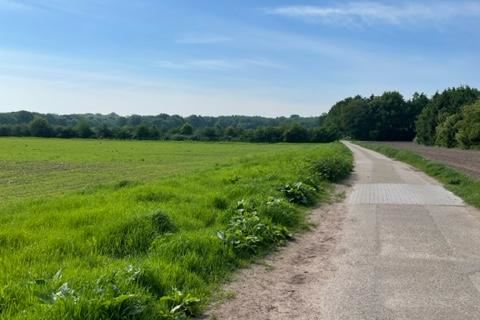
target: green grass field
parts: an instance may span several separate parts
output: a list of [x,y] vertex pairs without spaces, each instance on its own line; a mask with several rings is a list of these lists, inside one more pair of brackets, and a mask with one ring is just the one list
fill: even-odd
[[338,143],[321,145],[309,144],[283,144],[273,145],[225,143],[91,141],[32,139],[0,139],[1,204],[0,211],[0,319],[185,319],[197,313],[208,302],[213,290],[233,271],[288,240],[290,232],[299,230],[305,223],[304,217],[309,207],[328,196],[330,182],[346,176],[351,171],[352,157],[347,148]]
[[195,170],[233,163],[241,157],[292,151],[293,152],[314,148],[314,145],[304,145],[284,144],[272,145],[241,143],[210,143],[200,142],[194,143],[176,142],[77,140],[26,138],[0,138],[0,199],[3,203],[8,200],[63,194],[73,191],[78,191],[101,185],[109,185],[125,180],[143,182],[157,180],[178,174],[185,174]]

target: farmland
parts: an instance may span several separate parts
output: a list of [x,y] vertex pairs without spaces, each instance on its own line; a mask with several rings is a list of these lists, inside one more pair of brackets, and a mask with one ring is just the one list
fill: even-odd
[[416,153],[429,160],[438,162],[456,169],[468,175],[480,178],[480,151],[476,150],[464,150],[456,148],[451,148],[428,146],[422,145],[412,142],[374,142],[378,145],[383,145],[398,149],[410,151]]
[[304,217],[309,207],[328,196],[331,182],[345,177],[352,168],[352,155],[342,144],[281,144],[275,145],[235,143],[141,142],[10,138],[0,140],[0,192],[2,199],[0,209],[0,319],[178,319],[194,315],[208,302],[212,292],[232,271],[289,239],[290,233],[300,230],[305,224]]
[[101,185],[110,185],[124,181],[143,182],[162,179],[174,175],[183,174],[196,170],[233,163],[240,157],[252,157],[281,152],[311,149],[315,145],[271,145],[267,148],[261,144],[239,143],[233,144],[200,142],[196,143],[141,141],[74,140],[26,138],[1,138],[0,143],[0,198],[3,202],[14,199],[25,199],[50,195],[59,195],[74,191],[80,191]]

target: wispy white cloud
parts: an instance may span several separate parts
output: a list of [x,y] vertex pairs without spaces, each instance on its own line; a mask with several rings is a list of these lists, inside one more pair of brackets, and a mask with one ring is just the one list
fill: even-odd
[[247,58],[243,59],[195,59],[182,61],[160,60],[155,62],[154,65],[160,68],[180,70],[192,70],[196,69],[201,70],[229,71],[245,69],[251,67],[257,67],[275,69],[285,69],[286,66],[270,60],[262,58]]
[[342,4],[327,6],[304,6],[300,5],[286,6],[265,9],[265,12],[269,14],[288,17],[305,19],[309,21],[329,23],[356,24],[360,23],[362,24],[385,23],[398,25],[403,23],[436,22],[440,22],[463,17],[480,17],[480,2],[467,1],[419,3],[415,2],[389,4],[378,2],[363,1],[365,2],[351,2]]
[[232,40],[230,37],[218,35],[187,35],[189,36],[184,36],[176,40],[176,43],[181,44],[193,44],[191,45],[197,44],[201,45],[206,44],[215,44],[228,42]]
[[15,0],[0,0],[0,10],[30,10],[34,9],[34,7],[27,3]]
[[0,0],[0,11],[15,11],[25,13],[25,12],[32,13],[45,13],[56,14],[61,13],[76,16],[88,16],[94,18],[103,18],[104,16],[99,13],[101,8],[105,7],[110,0],[106,0],[102,2],[91,0],[71,0],[67,1],[63,0]]

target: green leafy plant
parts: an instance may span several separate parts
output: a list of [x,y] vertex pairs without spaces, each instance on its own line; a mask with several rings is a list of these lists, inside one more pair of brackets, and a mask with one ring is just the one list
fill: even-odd
[[353,169],[353,164],[351,158],[344,156],[333,155],[333,156],[326,157],[322,158],[312,161],[311,166],[311,171],[318,176],[323,179],[332,182],[338,181],[347,177]]
[[227,244],[232,246],[234,250],[240,253],[255,254],[260,248],[282,243],[292,236],[284,226],[274,225],[270,222],[261,220],[255,207],[249,202],[243,200],[238,202],[235,215],[231,217],[228,227],[225,231],[218,231],[217,236]]
[[174,288],[172,293],[168,295],[161,297],[160,300],[167,308],[169,312],[163,312],[162,317],[166,320],[179,320],[188,319],[195,316],[199,313],[199,304],[201,300],[194,296],[189,293],[185,294],[178,289]]
[[259,210],[262,215],[270,219],[273,224],[282,225],[288,227],[293,227],[298,225],[302,217],[298,209],[294,205],[283,198],[269,197],[267,201],[259,206]]
[[302,182],[297,182],[293,184],[288,184],[284,185],[281,189],[288,201],[292,203],[304,205],[311,205],[315,203],[316,195],[316,189],[309,185]]

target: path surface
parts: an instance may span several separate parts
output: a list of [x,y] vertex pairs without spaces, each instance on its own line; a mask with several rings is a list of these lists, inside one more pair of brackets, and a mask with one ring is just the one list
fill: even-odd
[[464,150],[456,148],[448,148],[432,146],[426,146],[411,142],[375,142],[375,144],[383,144],[398,149],[408,150],[416,153],[427,159],[436,161],[452,167],[458,170],[477,177],[480,178],[480,151],[476,150]]
[[302,236],[298,240],[267,260],[264,265],[256,265],[239,273],[237,279],[225,289],[235,291],[235,297],[221,305],[213,307],[209,314],[219,319],[400,319],[480,319],[480,212],[463,204],[461,200],[440,186],[434,180],[404,164],[393,161],[375,152],[347,143],[354,153],[356,161],[356,169],[351,181],[352,185],[344,202],[324,207],[314,212],[312,219],[321,223],[318,228]]

